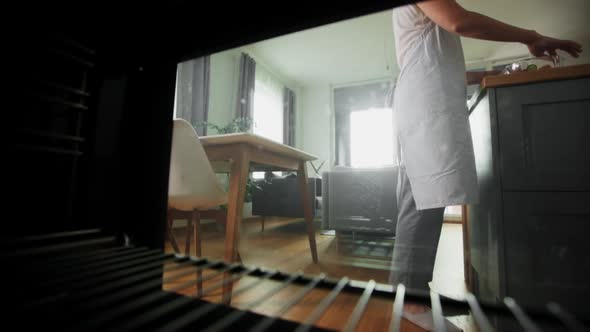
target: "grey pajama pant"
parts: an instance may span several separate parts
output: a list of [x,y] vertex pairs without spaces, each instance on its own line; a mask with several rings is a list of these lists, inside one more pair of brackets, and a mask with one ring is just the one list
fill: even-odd
[[389,281],[394,285],[401,283],[409,289],[429,290],[428,282],[432,281],[436,253],[443,223],[444,208],[436,208],[417,211],[408,177],[404,168],[401,164],[399,168],[397,194],[398,216],[391,269]]

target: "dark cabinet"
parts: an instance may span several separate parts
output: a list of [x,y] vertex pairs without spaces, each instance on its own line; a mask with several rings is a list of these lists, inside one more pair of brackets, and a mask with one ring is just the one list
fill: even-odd
[[587,304],[587,295],[590,295],[590,257],[588,233],[590,229],[590,192],[503,192],[503,217],[504,221],[506,281],[505,293],[517,299],[522,299],[521,304],[527,304],[532,306],[550,301],[555,301],[579,308]]
[[590,190],[590,127],[590,79],[573,80],[525,85],[497,89],[496,97],[498,113],[499,142],[501,147],[501,167],[504,190]]
[[470,119],[480,191],[480,202],[469,206],[469,243],[471,262],[471,290],[483,300],[497,301],[506,296],[514,297],[518,302],[532,306],[541,306],[550,301],[558,302],[574,311],[590,312],[589,308],[583,308],[583,299],[590,297],[590,78],[576,78],[508,86],[488,87],[478,92],[470,102]]

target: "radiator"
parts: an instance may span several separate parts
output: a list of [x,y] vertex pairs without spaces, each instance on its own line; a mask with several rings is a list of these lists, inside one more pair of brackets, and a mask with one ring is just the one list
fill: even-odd
[[[391,301],[387,331],[400,331],[401,312],[404,302],[422,303],[431,306],[436,330],[445,331],[443,314],[451,312],[469,313],[479,331],[508,330],[535,331],[587,331],[588,317],[578,317],[555,303],[547,303],[542,310],[521,307],[514,299],[506,298],[502,304],[480,302],[470,293],[463,302],[433,293],[424,293],[408,290],[402,285],[395,287],[369,282],[358,282],[345,277],[337,280],[328,279],[323,275],[310,276],[299,273],[294,274],[196,257],[165,253],[160,250],[130,244],[126,236],[112,236],[95,229],[25,237],[1,241],[3,252],[1,258],[4,282],[5,324],[27,330],[33,328],[64,331],[167,331],[189,330],[208,331],[329,331],[316,323],[326,314],[338,296],[345,293],[355,295],[356,303],[351,314],[341,319],[346,320],[343,331],[356,331],[370,300],[377,299]],[[274,286],[256,293],[257,298],[250,301],[242,308],[234,308],[221,298],[219,303],[201,298],[247,276],[253,280],[233,289],[233,295],[254,290],[264,281],[272,280]],[[307,295],[321,289],[325,295],[302,322],[287,320],[282,317]],[[288,286],[297,286],[297,292],[283,302],[269,315],[255,314],[254,309]],[[206,284],[194,296],[178,295],[182,289],[198,285],[223,275],[217,282]],[[194,276],[164,291],[161,285],[190,275]]]

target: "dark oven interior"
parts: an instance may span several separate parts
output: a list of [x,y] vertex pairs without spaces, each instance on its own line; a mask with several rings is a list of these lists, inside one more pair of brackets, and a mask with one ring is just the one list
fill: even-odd
[[[537,331],[540,326],[548,329],[582,331],[589,318],[565,311],[557,305],[523,308],[509,299],[499,304],[481,302],[472,297],[462,301],[363,282],[286,273],[195,257],[163,253],[169,159],[172,131],[169,110],[173,103],[176,65],[179,61],[240,45],[398,6],[405,1],[339,3],[322,7],[309,3],[292,4],[288,11],[277,10],[263,17],[258,4],[210,3],[172,1],[136,6],[88,2],[83,7],[46,5],[37,9],[28,30],[12,32],[14,58],[10,64],[20,69],[12,84],[20,106],[12,123],[9,186],[10,217],[4,218],[6,230],[2,234],[2,255],[5,302],[10,308],[5,324],[28,328],[36,327],[64,330],[199,330],[216,331],[246,328],[255,331],[286,329],[299,331],[320,330],[315,324],[341,292],[355,295],[355,309],[346,320],[345,330],[355,331],[370,300],[377,299],[390,306],[385,316],[392,331],[398,330],[402,304],[406,301],[432,304],[436,329],[444,330],[442,312],[469,312],[479,330],[490,331],[491,321],[507,330],[518,329]],[[276,287],[261,293],[255,303],[261,303],[286,286],[295,286],[297,290],[290,299],[280,304],[273,317],[231,307],[227,298],[215,303],[178,295],[172,290],[163,290],[164,271],[183,275],[192,274],[196,276],[191,285],[204,281],[203,271],[226,276],[221,282],[201,292],[216,291],[240,277],[276,281]],[[325,292],[304,322],[289,321],[280,317],[305,295],[318,290]],[[186,43],[188,31],[200,31],[197,43]],[[223,10],[224,29],[209,29],[217,24]],[[59,27],[56,31],[48,31],[47,26]]]

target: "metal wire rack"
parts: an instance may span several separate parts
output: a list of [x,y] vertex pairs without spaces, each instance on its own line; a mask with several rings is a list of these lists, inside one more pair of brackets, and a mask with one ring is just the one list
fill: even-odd
[[[453,312],[470,314],[477,328],[484,332],[498,330],[546,331],[550,330],[587,331],[587,318],[576,316],[555,303],[548,303],[545,310],[533,310],[521,307],[514,299],[506,298],[502,304],[480,302],[472,294],[468,294],[465,301],[454,300],[434,293],[421,293],[405,289],[402,284],[395,287],[369,282],[358,282],[344,278],[334,280],[322,275],[310,276],[299,273],[295,274],[201,258],[165,253],[158,249],[130,245],[124,236],[109,236],[98,230],[83,230],[27,237],[0,241],[3,251],[0,260],[5,270],[5,303],[10,303],[7,319],[24,328],[38,327],[69,331],[176,331],[180,330],[225,331],[245,330],[253,332],[272,331],[327,331],[317,324],[340,294],[356,294],[356,303],[342,330],[356,331],[370,301],[376,298],[391,301],[390,322],[386,329],[390,331],[400,331],[403,303],[410,302],[426,304],[431,307],[436,331],[446,331],[444,315]],[[273,286],[256,293],[256,298],[239,309],[228,305],[229,299],[223,299],[219,302],[204,300],[210,294],[245,277],[252,279],[234,290],[232,296],[256,289],[265,281],[274,281]],[[288,321],[282,317],[309,294],[322,289],[324,296],[303,321]],[[297,291],[273,310],[272,315],[262,315],[252,310],[289,286],[297,286]],[[193,296],[180,295],[179,291],[199,285]],[[175,282],[173,287],[164,290],[163,284]]]

